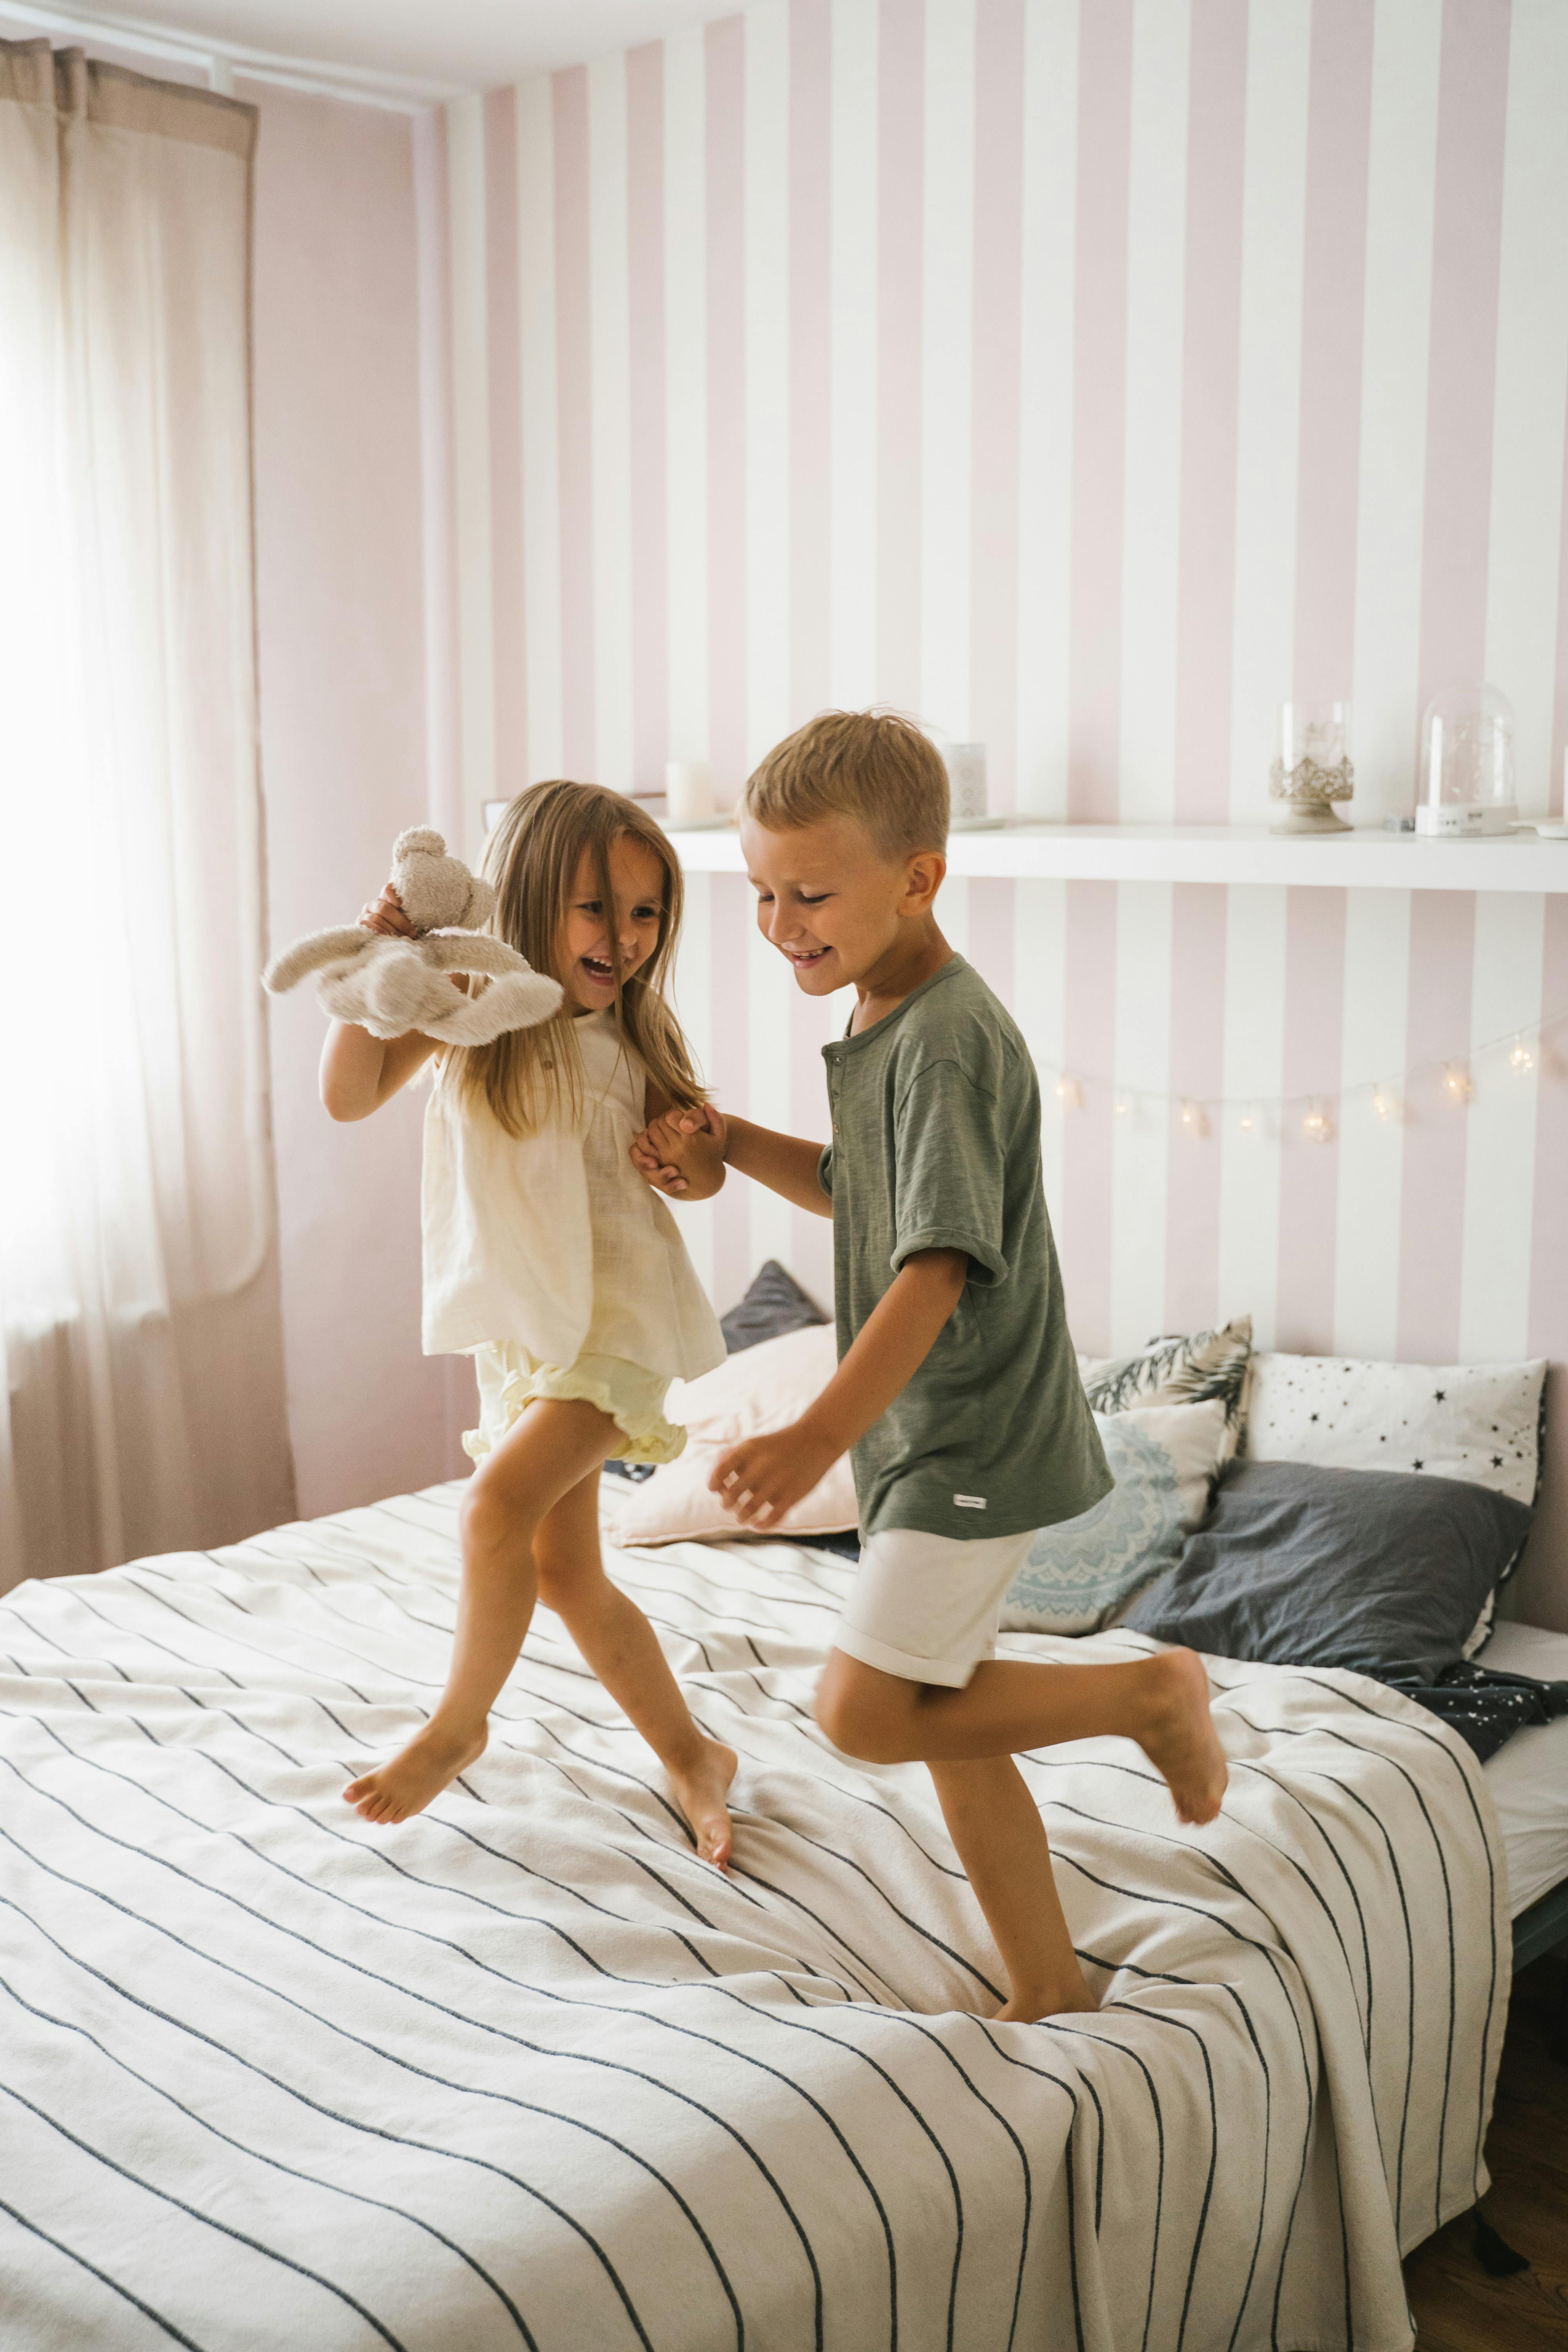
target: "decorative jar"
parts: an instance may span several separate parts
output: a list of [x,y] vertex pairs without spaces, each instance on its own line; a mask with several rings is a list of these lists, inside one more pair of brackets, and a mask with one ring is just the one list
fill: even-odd
[[1352,798],[1355,772],[1349,755],[1351,705],[1344,700],[1305,700],[1280,705],[1279,750],[1270,768],[1269,796],[1285,806],[1271,828],[1274,833],[1349,836],[1352,829],[1336,814],[1332,803]]
[[1489,684],[1479,682],[1443,690],[1429,702],[1423,722],[1421,772],[1415,822],[1417,834],[1439,837],[1460,838],[1508,833],[1517,818],[1513,761],[1513,709],[1505,695]]

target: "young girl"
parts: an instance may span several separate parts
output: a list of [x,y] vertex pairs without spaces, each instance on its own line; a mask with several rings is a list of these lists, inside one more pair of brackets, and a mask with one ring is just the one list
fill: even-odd
[[[726,1798],[737,1758],[695,1725],[646,1617],[604,1574],[597,1535],[597,1484],[605,1458],[661,1463],[680,1452],[686,1433],[662,1416],[670,1379],[694,1377],[723,1360],[723,1339],[668,1213],[628,1158],[634,1136],[665,1107],[698,1106],[703,1097],[664,990],[682,911],[680,869],[659,829],[626,798],[595,786],[562,781],[537,783],[512,801],[490,838],[484,869],[499,893],[494,930],[565,990],[560,1012],[548,1022],[471,1049],[445,1048],[416,1033],[383,1044],[357,1026],[334,1024],[322,1058],[321,1098],[333,1118],[360,1119],[387,1101],[435,1053],[442,1055],[426,1116],[423,1192],[425,1351],[471,1353],[479,1375],[479,1424],[463,1442],[479,1465],[461,1505],[462,1575],[449,1678],[430,1722],[391,1760],[351,1783],[344,1795],[371,1822],[395,1823],[428,1804],[485,1748],[489,1713],[517,1659],[538,1598],[560,1615],[589,1666],[663,1762],[701,1855],[722,1867],[731,1848]],[[413,931],[390,886],[360,919],[393,936]]]

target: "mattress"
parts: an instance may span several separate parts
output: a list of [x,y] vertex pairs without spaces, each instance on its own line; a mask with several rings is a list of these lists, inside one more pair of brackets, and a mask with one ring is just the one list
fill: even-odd
[[[1484,1766],[1484,1776],[1496,1807],[1508,1864],[1510,1915],[1515,1917],[1568,1876],[1568,1717],[1516,1732]],[[1503,1621],[1478,1657],[1478,1664],[1544,1680],[1568,1680],[1568,1633]]]
[[[1215,1822],[1184,1828],[1159,1778],[1128,1741],[1086,1740],[1021,1759],[1048,1827],[1068,1924],[1104,2006],[1029,2027],[995,2021],[997,1963],[920,1767],[861,1767],[834,1751],[811,1718],[812,1688],[853,1571],[845,1560],[777,1542],[608,1554],[611,1571],[646,1609],[700,1720],[740,1750],[735,1870],[726,1878],[698,1862],[651,1759],[544,1610],[495,1710],[489,1748],[424,1815],[378,1832],[342,1804],[344,1780],[425,1719],[448,1660],[458,1565],[457,1484],[237,1544],[19,1588],[0,1602],[0,2337],[5,2352],[1292,2352],[1330,2344],[1404,2352],[1411,2341],[1399,2255],[1477,2199],[1511,1962],[1501,1853],[1475,1756],[1410,1700],[1354,1675],[1209,1661],[1232,1785]],[[1143,1654],[1142,1637],[1120,1632],[1073,1642],[1006,1635],[1008,1654],[1078,1666]]]

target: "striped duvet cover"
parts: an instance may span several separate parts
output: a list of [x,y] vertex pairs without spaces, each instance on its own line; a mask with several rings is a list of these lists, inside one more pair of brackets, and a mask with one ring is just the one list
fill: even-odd
[[[198,1554],[16,1590],[0,1611],[0,2342],[7,2352],[195,2346],[206,2352],[739,2352],[1273,2347],[1408,2346],[1398,2254],[1476,2197],[1508,1988],[1504,1873],[1480,1774],[1465,1748],[1411,1704],[1355,1676],[1216,1664],[1217,1718],[1234,1770],[1222,1819],[1185,1831],[1138,1750],[1108,1739],[1025,1759],[1050,1831],[1070,1927],[1106,2005],[1093,2017],[1032,2027],[994,2025],[997,1968],[921,1770],[854,1766],[815,1730],[808,1696],[850,1569],[785,1544],[696,1546],[610,1559],[657,1624],[701,1720],[739,1748],[737,1865],[727,1882],[696,1861],[639,1739],[616,1719],[552,1615],[542,1612],[479,1764],[423,1818],[378,1833],[340,1801],[349,1771],[405,1737],[442,1681],[456,1587],[456,1485]],[[1114,1634],[1075,1644],[1007,1636],[1012,1654],[1103,1659],[1147,1646]]]

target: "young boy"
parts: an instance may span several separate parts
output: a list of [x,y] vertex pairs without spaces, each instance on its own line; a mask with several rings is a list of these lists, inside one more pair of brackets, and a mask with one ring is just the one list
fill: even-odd
[[1003,1958],[1011,1994],[1001,2016],[1022,2021],[1098,2006],[1074,1952],[1057,1892],[1043,1820],[1012,1757],[1019,1750],[1108,1733],[1134,1738],[1166,1779],[1181,1818],[1204,1822],[1217,1811],[1226,1780],[1201,1662],[1184,1650],[1122,1664],[1060,1665],[994,1658],[1001,1602],[1038,1528],[1079,1517],[1112,1484],[1077,1370],[1041,1182],[1038,1083],[1024,1040],[1002,1005],[938,929],[932,906],[944,874],[949,793],[942,760],[917,728],[896,716],[830,712],[814,720],[771,752],[746,785],[740,833],[762,929],[810,996],[853,985],[858,1000],[847,1035],[824,1048],[833,1126],[826,1149],[717,1114],[671,1114],[639,1138],[638,1165],[659,1188],[696,1200],[718,1191],[730,1166],[833,1222],[839,1370],[795,1424],[730,1449],[711,1482],[740,1522],[762,1533],[814,1486],[842,1451],[852,1451],[863,1545],[858,1575],[816,1694],[816,1720],[841,1750],[867,1760],[926,1762],[956,1849]]

